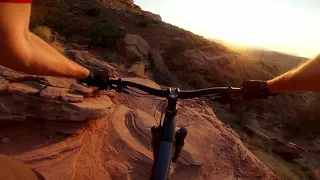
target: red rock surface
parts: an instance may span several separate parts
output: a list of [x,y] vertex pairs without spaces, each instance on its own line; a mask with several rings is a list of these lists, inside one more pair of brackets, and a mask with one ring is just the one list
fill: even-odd
[[[6,122],[0,122],[0,137],[6,141],[0,143],[0,154],[9,154],[22,161],[38,171],[48,180],[65,179],[148,179],[150,175],[153,161],[151,146],[151,139],[150,128],[158,123],[153,118],[155,107],[164,99],[154,98],[142,98],[106,91],[105,95],[93,97],[93,90],[77,83],[72,79],[49,77],[31,76],[0,67],[0,107],[2,115],[8,117]],[[211,109],[203,102],[199,100],[186,100],[179,102],[177,122],[178,127],[187,126],[189,132],[179,161],[171,171],[170,179],[279,179],[247,149],[233,130],[224,126],[217,118]],[[115,69],[106,63],[99,61],[85,51],[70,51],[69,55],[77,62],[88,67],[101,69],[101,67],[111,75],[116,75]],[[135,78],[127,78],[130,80],[153,87],[160,88],[157,84],[150,80]],[[22,122],[8,122],[10,115],[12,120],[22,118],[27,120]],[[118,72],[123,77],[127,75],[123,69]],[[160,112],[156,111],[155,116],[157,120],[160,116]],[[80,101],[74,104],[75,100]]]
[[[49,127],[59,127],[59,125],[39,123],[39,120],[31,120],[20,123],[7,123],[0,127],[0,136],[10,139],[10,143],[0,144],[0,153],[10,154],[28,164],[37,170],[48,179],[142,179],[148,179],[151,171],[152,159],[152,152],[150,148],[150,127],[156,124],[152,114],[159,101],[117,94],[111,98],[115,105],[115,110],[110,112],[105,118],[88,122],[84,130],[79,131],[71,136],[61,135],[59,131]],[[200,100],[190,100],[180,102],[177,126],[183,126],[194,123],[188,127],[189,133],[186,140],[186,144],[175,170],[171,175],[171,179],[233,179],[237,178],[244,179],[278,179],[275,175],[254,156],[244,145],[234,131],[224,126],[216,117],[208,106]],[[131,79],[150,86],[159,87],[151,81],[138,79]],[[66,124],[64,132],[70,133],[75,132]],[[155,117],[159,117],[159,111]]]

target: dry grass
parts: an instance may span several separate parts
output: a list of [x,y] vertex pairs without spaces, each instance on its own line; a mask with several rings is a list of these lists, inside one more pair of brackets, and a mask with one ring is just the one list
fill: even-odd
[[276,174],[282,179],[285,180],[300,180],[300,177],[299,177],[283,162],[273,157],[262,151],[254,151],[253,153],[255,154],[257,158],[264,162],[266,166],[267,166]]
[[133,73],[137,76],[141,78],[148,78],[145,73],[145,64],[142,62],[138,62],[134,64],[128,69],[128,72],[132,72]]
[[56,39],[53,39],[52,36],[52,32],[49,27],[43,26],[36,26],[32,31],[33,33],[45,41],[56,50],[61,53],[63,54],[65,52],[65,48],[63,43]]
[[116,52],[110,52],[112,53],[107,53],[103,54],[103,57],[105,61],[109,62],[113,62],[119,66],[122,66],[123,68],[124,64],[124,60],[122,56],[121,56]]
[[39,37],[47,42],[49,42],[51,39],[52,34],[50,29],[48,27],[44,26],[39,26],[35,27],[32,31],[33,33]]
[[49,44],[54,48],[54,49],[63,54],[65,53],[65,48],[63,43],[57,40],[54,41]]

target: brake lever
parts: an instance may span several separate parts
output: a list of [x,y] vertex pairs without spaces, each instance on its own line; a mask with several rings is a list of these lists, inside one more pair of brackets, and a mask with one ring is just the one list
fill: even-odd
[[224,105],[229,103],[229,104],[233,102],[233,101],[242,100],[243,100],[243,96],[240,94],[236,94],[232,91],[232,87],[229,87],[227,92],[225,93],[221,93],[218,95],[219,96],[212,99],[212,100]]
[[111,81],[110,79],[110,77],[106,82],[106,87],[107,87],[106,89],[110,90],[114,90],[119,93],[125,92],[126,93],[129,93],[124,91],[124,89],[121,78],[120,78],[117,80],[112,82],[116,82],[114,84],[109,82]]

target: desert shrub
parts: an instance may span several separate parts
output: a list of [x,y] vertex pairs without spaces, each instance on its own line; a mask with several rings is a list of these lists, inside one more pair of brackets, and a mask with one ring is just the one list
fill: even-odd
[[170,45],[166,52],[166,54],[170,56],[171,57],[178,55],[182,53],[186,50],[186,46],[184,42],[180,40],[173,40]]
[[108,62],[112,62],[118,65],[119,66],[123,66],[124,62],[124,61],[123,57],[118,54],[119,53],[113,52],[111,53],[105,53],[103,56],[104,60]]
[[59,40],[55,40],[53,41],[50,43],[49,43],[54,49],[63,54],[65,53],[65,48],[64,44],[60,41]]
[[285,180],[298,180],[302,178],[298,177],[294,172],[296,172],[292,170],[283,162],[282,161],[275,158],[273,156],[266,153],[262,151],[254,151],[255,156],[259,159],[267,166],[276,174],[282,179]]
[[90,32],[91,45],[96,46],[106,47],[110,48],[114,48],[116,45],[117,41],[125,35],[125,31],[121,29],[115,25],[108,23],[106,23],[94,22]]
[[264,151],[264,152],[268,152],[271,153],[272,151],[271,144],[272,146],[271,142],[269,142],[265,141],[260,138],[254,136],[249,138],[246,141],[246,146],[253,149],[257,149],[257,147]]
[[70,28],[71,23],[69,18],[65,17],[66,16],[62,13],[58,13],[46,19],[42,22],[42,24],[62,33],[62,34],[67,33],[68,33],[68,29]]
[[289,133],[294,136],[301,136],[306,137],[312,139],[320,135],[320,105],[319,103],[320,97],[318,97],[313,101],[309,102],[306,106],[303,107],[297,115],[297,116],[286,123],[286,126]]
[[44,40],[48,42],[51,40],[51,31],[48,27],[44,26],[38,26],[34,28],[33,28],[32,32],[39,37]]
[[85,10],[85,14],[89,16],[96,17],[100,17],[102,13],[101,9],[97,7],[93,7],[95,8],[92,8]]
[[247,111],[243,110],[239,110],[235,112],[236,120],[235,118],[235,123],[240,126],[242,127],[246,125],[247,123],[248,125],[249,117],[249,113]]
[[64,12],[69,12],[67,11],[71,8],[71,4],[67,1],[61,0],[48,0],[44,1],[36,1],[36,2],[32,4],[32,11],[30,21],[30,27],[33,28],[37,26],[42,25],[47,26],[56,30],[67,27],[71,24],[70,23]]
[[52,38],[52,32],[49,27],[43,26],[36,26],[32,31],[33,33],[39,37],[47,42],[48,42],[48,44],[59,52],[63,54],[65,52],[65,48],[63,43],[60,41],[54,38]]
[[139,20],[137,24],[137,26],[144,28],[148,27],[151,23],[152,22],[148,19],[146,18],[143,18],[139,19]]
[[128,70],[128,72],[132,72],[133,73],[137,76],[141,78],[148,78],[146,74],[145,73],[145,64],[142,62],[137,62],[131,66]]

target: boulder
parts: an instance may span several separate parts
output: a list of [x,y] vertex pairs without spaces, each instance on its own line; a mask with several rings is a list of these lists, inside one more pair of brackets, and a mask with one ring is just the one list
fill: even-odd
[[272,142],[273,142],[272,151],[273,152],[277,154],[286,160],[291,161],[295,159],[299,159],[303,158],[302,153],[304,153],[307,151],[295,144],[290,142],[286,143],[279,140],[275,138],[271,138]]
[[144,39],[138,35],[134,34],[126,34],[124,38],[120,41],[119,46],[119,51],[122,52],[122,53],[125,58],[125,66],[129,68],[130,67],[132,67],[132,65],[137,64],[143,63],[145,66],[144,65],[145,70],[152,70],[152,74],[154,79],[155,79],[159,82],[164,85],[172,85],[174,81],[176,85],[178,81],[178,80],[172,76],[169,70],[166,66],[162,57],[158,51],[152,49]]
[[134,36],[130,34],[126,34],[124,38],[124,42],[126,46],[132,46],[138,43]]
[[147,70],[151,68],[150,66],[149,55],[149,54],[151,51],[152,50],[148,44],[143,38],[138,35],[134,34],[129,34],[129,33],[125,35],[125,36],[120,42],[120,46],[119,48],[121,52],[123,52],[125,59],[126,63],[125,61],[126,66],[130,66],[138,61],[142,61],[145,65]]
[[159,52],[155,50],[152,50],[149,57],[153,73],[153,77],[158,80],[161,84],[167,85],[171,85],[173,80],[173,78],[169,70],[165,64],[163,59]]

